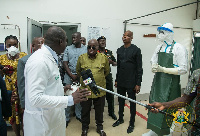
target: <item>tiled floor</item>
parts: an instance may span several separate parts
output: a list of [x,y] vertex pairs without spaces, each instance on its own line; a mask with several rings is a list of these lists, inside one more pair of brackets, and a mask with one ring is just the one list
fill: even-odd
[[[133,132],[129,134],[127,134],[127,129],[129,124],[130,112],[129,108],[129,104],[128,102],[125,106],[124,117],[124,123],[116,127],[112,127],[112,124],[116,121],[112,119],[112,118],[108,116],[108,112],[107,107],[105,107],[104,116],[104,131],[106,132],[107,136],[130,136],[128,135],[135,136],[140,136],[144,133],[148,132],[150,130],[146,129],[147,121],[147,112],[143,106],[137,105],[136,110],[137,110],[136,115],[137,113],[136,117],[135,128]],[[82,132],[81,128],[81,124],[75,117],[71,117],[71,120],[66,130],[66,136],[80,136]],[[96,131],[95,118],[94,114],[94,109],[92,109],[91,112],[91,117],[89,129],[88,136],[99,136],[99,135]],[[14,132],[13,132],[11,127],[8,127],[8,136],[15,136]],[[179,132],[175,132],[174,131],[173,136],[187,136],[187,134],[182,134]],[[118,115],[118,105],[115,105],[115,114]],[[149,102],[147,101],[142,101],[142,103],[146,104]]]
[[[130,112],[129,108],[126,105],[125,108],[125,112],[124,123],[116,127],[112,127],[112,125],[115,121],[111,118],[108,116],[107,107],[105,107],[104,116],[104,130],[108,136],[127,136],[125,135],[141,136],[143,133],[148,131],[146,128],[146,120],[138,116],[136,116],[135,128],[133,133],[129,134],[126,133],[129,124]],[[66,134],[68,136],[76,136],[81,135],[81,123],[74,118],[73,117],[67,129]],[[92,109],[91,114],[91,120],[90,127],[89,131],[88,136],[100,136],[98,135],[100,134],[96,133],[96,129],[94,113],[94,109]],[[137,111],[141,113],[146,117],[147,110],[146,112],[143,107],[139,106],[137,106]],[[118,105],[115,106],[115,112],[117,116],[118,110]],[[76,130],[76,132],[75,132],[72,130]]]
[[[147,112],[143,106],[137,105],[137,113],[136,117],[135,128],[133,132],[129,134],[127,134],[127,130],[129,123],[130,113],[129,106],[129,102],[126,107],[125,105],[124,120],[125,122],[122,124],[116,127],[112,127],[112,124],[116,121],[109,117],[108,114],[107,107],[105,107],[104,116],[104,131],[106,132],[107,136],[126,136],[130,135],[135,136],[140,136],[144,133],[149,131],[150,130],[146,129],[146,124]],[[71,121],[68,126],[66,130],[66,136],[80,136],[82,131],[81,128],[81,124],[75,117],[71,117]],[[99,135],[96,131],[95,118],[94,113],[94,109],[92,109],[91,112],[91,122],[89,128],[88,136],[99,136]],[[15,136],[14,133],[10,127],[9,126],[8,135],[9,136]],[[115,105],[115,113],[118,117],[118,105]],[[145,101],[144,101],[143,103],[149,103]]]

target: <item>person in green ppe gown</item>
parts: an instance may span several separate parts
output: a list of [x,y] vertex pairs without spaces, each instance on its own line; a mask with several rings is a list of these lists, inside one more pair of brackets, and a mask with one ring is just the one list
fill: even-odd
[[[155,73],[150,93],[149,100],[150,103],[157,102],[165,102],[173,100],[176,98],[181,96],[180,77],[180,75],[186,74],[187,72],[187,62],[188,64],[187,57],[187,51],[185,47],[178,43],[174,41],[174,37],[173,26],[171,23],[166,23],[159,27],[158,28],[158,39],[161,43],[162,44],[158,45],[151,59],[152,71],[154,73]],[[150,131],[142,135],[143,136],[156,136],[171,135],[170,131],[170,127],[167,123],[166,120],[166,116],[160,113],[156,114],[154,114],[150,112],[148,112],[148,114],[147,129],[151,129]]]

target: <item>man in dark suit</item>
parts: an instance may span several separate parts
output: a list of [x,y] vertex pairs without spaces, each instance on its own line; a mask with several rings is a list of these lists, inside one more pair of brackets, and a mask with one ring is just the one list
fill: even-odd
[[[17,73],[17,83],[19,96],[20,100],[21,108],[24,109],[25,109],[25,86],[24,71],[25,65],[28,59],[31,55],[30,53],[29,55],[27,55],[21,58],[21,60],[20,58],[18,62]],[[42,37],[35,37],[32,42],[32,46],[33,52],[34,52],[39,49],[40,49],[42,45],[44,42],[44,38]]]
[[[133,32],[129,31],[126,31],[123,35],[122,39],[124,43],[124,45],[117,49],[117,73],[115,86],[117,86],[117,92],[122,95],[125,96],[127,91],[127,93],[129,98],[136,100],[136,93],[139,93],[142,80],[143,69],[142,68],[142,57],[140,48],[133,44],[131,44],[131,42],[133,38]],[[136,104],[132,102],[130,102],[130,115],[131,113],[130,119],[129,126],[127,130],[127,134],[133,132],[135,119],[136,111]],[[119,97],[118,99],[119,103],[119,118],[113,125],[113,127],[115,127],[123,123],[124,123],[123,116],[124,116],[123,112],[124,112],[125,99]]]

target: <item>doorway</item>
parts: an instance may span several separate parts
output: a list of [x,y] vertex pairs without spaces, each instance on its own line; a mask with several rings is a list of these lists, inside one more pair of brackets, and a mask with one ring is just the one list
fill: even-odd
[[60,22],[41,21],[36,21],[32,19],[28,18],[27,19],[27,49],[28,54],[32,53],[31,44],[34,37],[44,37],[44,36],[46,33],[49,27],[50,28],[52,26],[56,26],[61,27],[66,33],[67,38],[68,36],[68,42],[67,46],[71,45],[72,43],[72,34],[76,32],[80,32],[80,30],[81,24],[79,23]]

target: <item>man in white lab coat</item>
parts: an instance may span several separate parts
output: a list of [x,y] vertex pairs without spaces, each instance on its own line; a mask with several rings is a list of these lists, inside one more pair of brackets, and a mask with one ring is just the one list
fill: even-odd
[[45,42],[41,49],[37,50],[33,55],[31,55],[26,64],[24,73],[25,79],[25,100],[24,123],[24,136],[65,136],[66,125],[65,122],[65,114],[64,110],[67,106],[71,106],[82,101],[86,101],[87,100],[86,96],[90,95],[90,92],[86,89],[78,90],[69,96],[64,96],[64,90],[61,79],[59,71],[57,61],[58,63],[58,55],[64,52],[66,45],[66,34],[63,29],[59,27],[54,26],[49,28],[45,36]]

